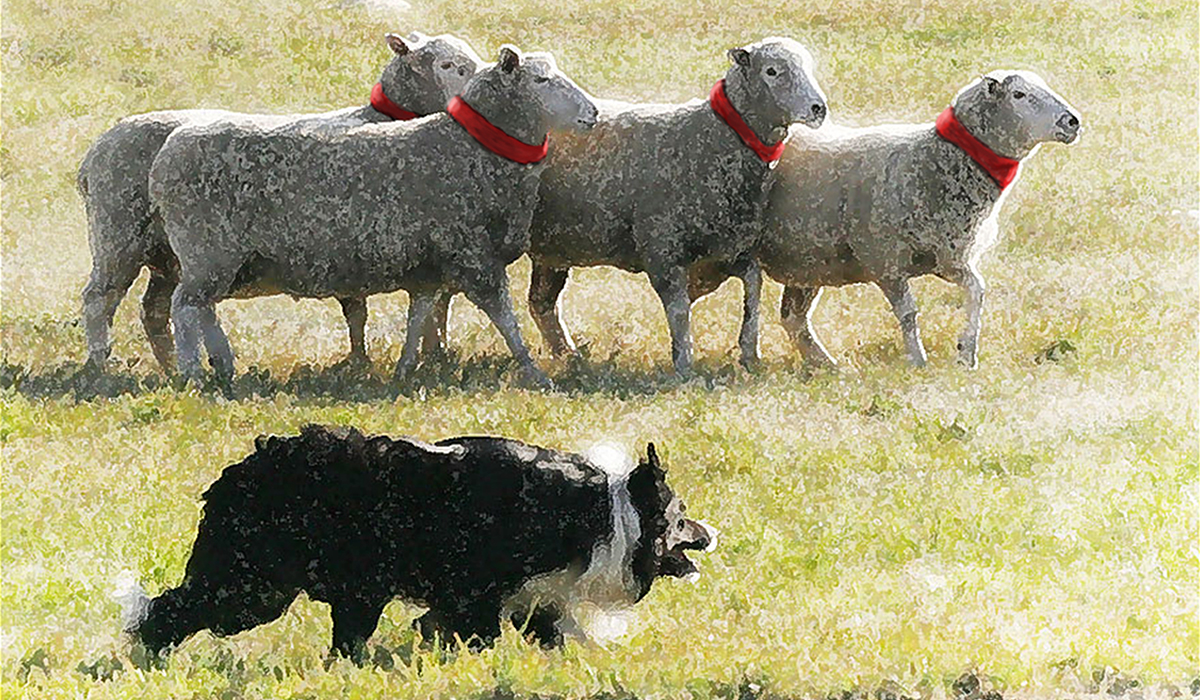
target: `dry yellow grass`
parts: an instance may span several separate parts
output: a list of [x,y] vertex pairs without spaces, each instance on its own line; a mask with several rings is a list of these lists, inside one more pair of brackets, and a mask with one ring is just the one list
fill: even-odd
[[[1197,443],[1198,342],[1197,8],[1193,2],[930,2],[688,3],[675,0],[470,3],[437,1],[391,17],[335,2],[16,0],[5,4],[3,19],[2,264],[0,439],[3,448],[0,669],[5,697],[404,697],[543,696],[733,697],[738,694],[814,695],[893,682],[915,696],[941,697],[957,675],[972,669],[1013,697],[1064,697],[1135,679],[1148,697],[1200,677],[1200,470]],[[1084,114],[1087,132],[1075,147],[1044,148],[1029,164],[1002,217],[1003,242],[983,262],[991,290],[977,373],[953,366],[953,343],[961,317],[956,291],[936,280],[917,284],[932,366],[920,372],[905,367],[894,321],[876,290],[850,287],[826,295],[815,319],[846,372],[803,377],[777,323],[778,285],[766,289],[765,370],[751,377],[734,367],[739,290],[733,282],[698,306],[695,326],[701,379],[682,387],[669,383],[665,322],[645,279],[609,270],[582,270],[566,291],[568,322],[590,342],[583,367],[546,362],[567,392],[544,396],[511,388],[503,346],[482,315],[458,303],[451,338],[465,368],[435,366],[416,395],[389,399],[379,381],[355,382],[326,371],[346,350],[343,326],[333,303],[274,299],[224,303],[219,310],[239,355],[241,397],[234,401],[161,387],[131,301],[117,313],[114,354],[132,394],[84,400],[64,378],[84,355],[77,300],[89,267],[84,218],[72,179],[87,144],[122,115],[159,108],[205,106],[261,111],[315,111],[363,102],[386,54],[380,35],[392,29],[457,32],[488,56],[504,41],[555,52],[563,69],[599,96],[680,100],[701,95],[724,67],[723,49],[771,34],[793,35],[813,48],[834,118],[851,123],[931,119],[962,84],[992,67],[1036,69]],[[153,592],[179,581],[199,513],[198,494],[262,432],[292,432],[307,421],[350,423],[368,430],[428,438],[484,431],[577,450],[603,439],[665,446],[677,491],[724,535],[696,587],[664,581],[639,608],[633,632],[620,645],[541,652],[507,633],[496,649],[479,654],[413,651],[412,609],[393,604],[373,641],[383,668],[322,664],[330,630],[325,607],[302,599],[278,622],[227,640],[202,634],[184,645],[164,671],[136,672],[123,655],[109,583],[122,568],[137,570]],[[395,359],[406,300],[402,294],[373,298],[368,342],[381,374]],[[103,683],[85,669],[115,654],[124,669]],[[1064,339],[1077,349],[1058,362],[1035,362],[1038,352]],[[514,296],[524,298],[529,264],[513,265]]]

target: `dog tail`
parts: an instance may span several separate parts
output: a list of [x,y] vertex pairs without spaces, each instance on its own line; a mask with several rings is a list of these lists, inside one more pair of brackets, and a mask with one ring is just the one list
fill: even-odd
[[149,613],[151,599],[138,581],[134,572],[125,569],[114,580],[114,589],[110,595],[121,607],[121,622],[123,632],[134,633],[146,619]]

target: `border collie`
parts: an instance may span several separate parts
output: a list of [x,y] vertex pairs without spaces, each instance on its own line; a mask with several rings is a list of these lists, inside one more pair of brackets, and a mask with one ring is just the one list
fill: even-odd
[[554,646],[583,631],[575,611],[589,604],[603,610],[625,609],[646,595],[657,576],[692,577],[699,573],[684,552],[714,547],[716,533],[705,524],[684,517],[684,505],[672,493],[652,442],[637,466],[611,447],[581,456],[494,437],[458,437],[431,445],[414,440],[364,435],[355,429],[306,426],[298,437],[258,437],[254,454],[227,469],[206,492],[203,516],[182,583],[150,600],[136,585],[124,593],[125,630],[152,655],[168,650],[202,628],[227,636],[279,618],[300,591],[331,605],[334,651],[360,662],[384,606],[396,596],[429,609],[416,623],[426,640],[460,638],[475,646],[490,645],[500,633],[503,616],[541,645]]

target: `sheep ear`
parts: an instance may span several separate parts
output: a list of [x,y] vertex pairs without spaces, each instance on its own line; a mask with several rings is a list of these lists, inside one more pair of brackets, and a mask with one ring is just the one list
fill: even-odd
[[999,94],[1001,90],[1001,82],[989,76],[983,76],[983,80],[986,86],[987,90],[989,96],[994,96]]
[[388,45],[397,56],[404,56],[410,52],[410,47],[406,40],[397,34],[393,33],[389,33],[384,36]]
[[506,45],[501,48],[498,60],[498,64],[502,71],[506,73],[511,73],[521,65],[522,58],[518,49],[509,45]]
[[743,48],[737,47],[729,50],[728,55],[732,62],[743,67],[749,67],[751,60],[750,53]]

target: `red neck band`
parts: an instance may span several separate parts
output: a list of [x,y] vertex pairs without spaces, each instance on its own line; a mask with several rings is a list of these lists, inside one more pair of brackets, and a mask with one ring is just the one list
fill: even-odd
[[370,97],[370,104],[375,110],[396,120],[406,121],[419,117],[416,113],[403,109],[390,100],[384,93],[381,83],[376,83],[372,89]]
[[548,154],[548,135],[540,145],[531,145],[518,140],[492,124],[457,95],[447,105],[447,113],[465,129],[477,141],[491,152],[518,163],[527,164],[541,161]]
[[769,163],[777,161],[782,155],[787,142],[783,140],[769,146],[762,142],[729,101],[725,93],[724,79],[716,82],[710,92],[709,98],[711,107],[722,119],[729,126],[736,132],[746,146],[750,148],[763,161]]
[[947,107],[936,119],[936,130],[941,137],[957,146],[986,171],[996,182],[1002,191],[1013,181],[1019,169],[1020,161],[998,155],[974,136],[957,120],[952,107]]

